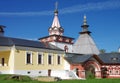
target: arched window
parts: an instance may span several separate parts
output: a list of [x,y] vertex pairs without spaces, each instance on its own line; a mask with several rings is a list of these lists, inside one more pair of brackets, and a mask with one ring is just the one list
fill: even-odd
[[66,44],[64,47],[65,52],[68,52],[68,46]]

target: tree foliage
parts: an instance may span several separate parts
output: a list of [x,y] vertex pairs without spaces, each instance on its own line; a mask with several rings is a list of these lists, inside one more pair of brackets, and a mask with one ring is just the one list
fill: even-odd
[[101,49],[100,51],[101,55],[102,53],[106,53],[106,50],[105,49]]

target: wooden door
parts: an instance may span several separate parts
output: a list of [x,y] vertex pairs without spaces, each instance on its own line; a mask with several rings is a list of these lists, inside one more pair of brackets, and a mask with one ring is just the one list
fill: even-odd
[[48,72],[48,76],[51,76],[51,69],[49,69]]
[[2,59],[1,63],[2,61],[2,66],[4,66],[5,61],[3,57]]

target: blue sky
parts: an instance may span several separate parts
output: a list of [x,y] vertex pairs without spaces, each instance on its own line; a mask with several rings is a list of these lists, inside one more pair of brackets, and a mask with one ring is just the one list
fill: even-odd
[[80,32],[84,14],[87,16],[87,20],[89,25],[90,25],[89,29],[92,33],[91,35],[94,39],[99,49],[106,49],[107,52],[116,51],[118,51],[118,47],[120,47],[120,36],[119,38],[120,30],[120,0],[4,0],[0,0],[0,25],[4,25],[6,26],[5,31],[5,35],[11,37],[28,39],[32,39],[35,40],[41,37],[48,36],[48,29],[51,25],[53,20],[54,14],[53,14],[55,7],[55,3],[56,1],[58,2],[59,18],[61,26],[65,29],[64,35],[67,36],[75,38],[75,40],[77,39],[79,35],[78,32]]

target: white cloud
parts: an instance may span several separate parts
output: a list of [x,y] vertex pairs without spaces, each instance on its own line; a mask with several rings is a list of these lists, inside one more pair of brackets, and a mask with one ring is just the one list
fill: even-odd
[[120,8],[120,0],[110,0],[108,1],[104,2],[106,1],[102,2],[92,3],[83,4],[82,6],[82,4],[70,7],[62,9],[59,11],[63,14],[70,13],[82,12],[87,11],[95,11],[109,9],[113,9]]
[[[59,9],[60,13],[61,14],[74,13],[88,11],[95,11],[109,9],[113,9],[120,8],[120,0],[107,0],[109,1],[100,2],[94,3],[96,2],[93,3],[81,4],[69,7],[61,9]],[[43,11],[39,12],[0,12],[0,15],[9,16],[38,16],[49,15],[53,14],[53,11]]]
[[0,15],[9,16],[39,16],[46,15],[50,15],[54,12],[52,11],[43,11],[41,12],[0,12]]

